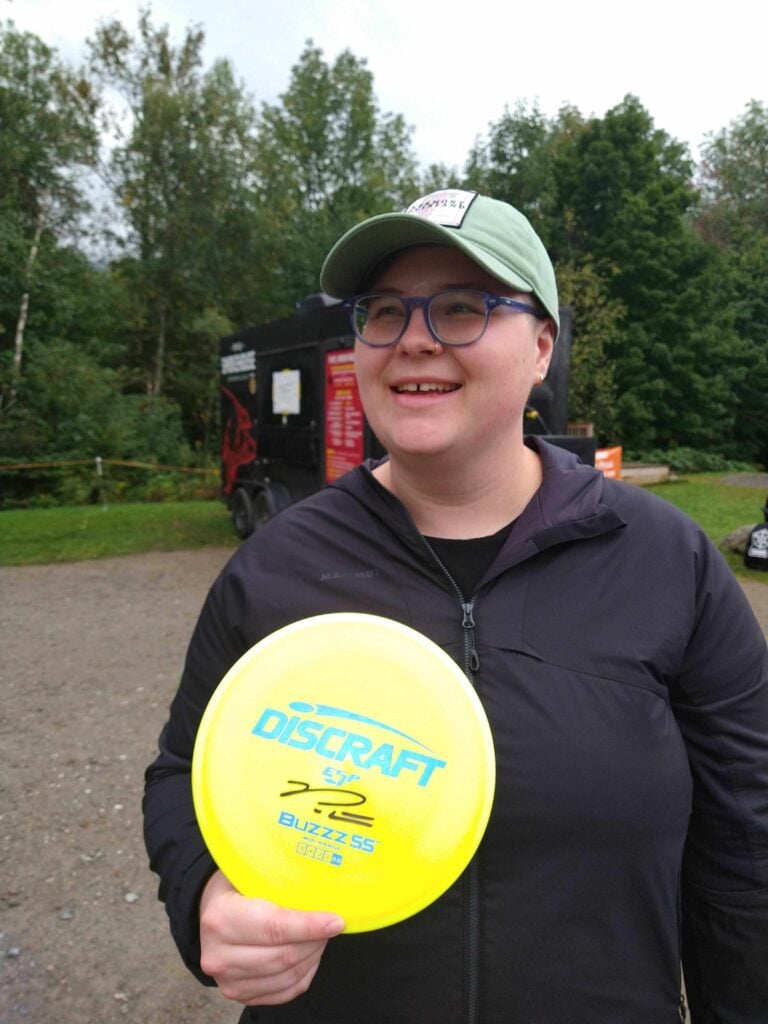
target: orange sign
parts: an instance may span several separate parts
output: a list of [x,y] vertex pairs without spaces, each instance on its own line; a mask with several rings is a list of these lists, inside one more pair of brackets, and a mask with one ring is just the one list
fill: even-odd
[[607,478],[616,479],[621,479],[622,455],[623,450],[621,446],[609,448],[598,449],[595,454],[595,467],[601,471]]

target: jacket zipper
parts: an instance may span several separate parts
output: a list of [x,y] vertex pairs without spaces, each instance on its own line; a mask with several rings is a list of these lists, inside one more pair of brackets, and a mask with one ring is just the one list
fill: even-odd
[[474,677],[481,667],[475,644],[475,624],[473,613],[475,599],[474,595],[467,602],[457,583],[427,540],[422,535],[422,539],[432,557],[450,583],[458,598],[462,612],[462,618],[461,625],[463,630],[464,652],[464,666],[465,672],[474,686]]
[[[479,856],[476,852],[467,869],[468,898],[467,915],[467,943],[466,960],[467,1002],[467,1024],[476,1024],[479,1020],[480,902]],[[462,612],[462,622],[464,653],[464,670],[474,687],[474,678],[480,667],[480,663],[475,643],[474,595],[467,601],[458,585],[444,564],[426,539],[422,537],[426,546],[458,596]]]
[[465,670],[472,681],[475,674],[479,671],[480,666],[479,657],[475,645],[475,622],[473,617],[474,597],[468,603],[462,599],[462,607],[463,615],[462,626],[464,633]]

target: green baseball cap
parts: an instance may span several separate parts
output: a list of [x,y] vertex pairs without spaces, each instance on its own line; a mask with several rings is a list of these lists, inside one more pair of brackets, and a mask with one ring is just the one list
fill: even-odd
[[375,216],[355,226],[339,239],[326,257],[320,276],[321,289],[333,297],[346,298],[358,292],[379,262],[399,250],[423,244],[442,244],[457,247],[489,273],[515,290],[533,294],[559,329],[559,305],[554,270],[546,249],[526,217],[511,205],[474,192],[456,189],[444,189],[417,199],[404,211]]

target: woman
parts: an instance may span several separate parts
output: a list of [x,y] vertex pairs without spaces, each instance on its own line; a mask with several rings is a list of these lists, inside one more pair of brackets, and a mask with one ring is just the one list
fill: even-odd
[[[670,1024],[680,1020],[680,948],[695,1023],[768,1021],[768,674],[764,639],[731,573],[696,526],[664,502],[603,477],[567,453],[521,433],[525,399],[546,374],[558,328],[557,291],[549,257],[526,219],[510,206],[472,193],[448,190],[420,199],[405,213],[373,218],[347,232],[330,253],[320,278],[327,293],[346,298],[356,336],[356,370],[366,415],[389,458],[360,468],[281,515],[242,546],[211,590],[190,646],[182,684],[146,783],[146,835],[178,945],[192,971],[246,1007],[242,1021],[333,1022],[513,1022],[521,1024]],[[497,795],[486,836],[472,865],[440,900],[405,922],[376,932],[339,937],[345,924],[332,913],[302,913],[238,895],[214,865],[194,822],[189,783],[190,757],[199,718],[218,681],[245,650],[278,627],[309,615],[348,609],[386,615],[422,631],[449,652],[471,677],[491,722],[497,758]]]

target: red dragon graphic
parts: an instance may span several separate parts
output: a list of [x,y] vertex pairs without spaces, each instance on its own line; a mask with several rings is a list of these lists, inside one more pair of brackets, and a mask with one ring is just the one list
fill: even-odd
[[227,418],[223,432],[221,455],[224,477],[224,493],[229,497],[234,487],[239,467],[253,461],[257,454],[257,443],[252,435],[253,419],[247,410],[231,391],[223,387],[222,391],[231,401],[234,414]]

